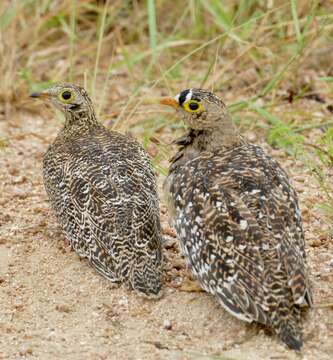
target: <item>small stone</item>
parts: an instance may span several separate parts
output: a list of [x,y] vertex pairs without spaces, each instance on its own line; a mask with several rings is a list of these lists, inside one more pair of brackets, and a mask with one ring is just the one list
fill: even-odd
[[15,184],[21,184],[27,181],[27,177],[25,176],[19,176],[15,177],[13,180],[12,178],[12,183]]
[[321,242],[320,239],[315,239],[311,241],[310,241],[309,245],[312,247],[317,247],[321,246]]
[[257,136],[254,132],[251,132],[247,133],[247,139],[251,142],[255,142],[257,140]]
[[167,330],[172,330],[172,322],[170,320],[166,319],[165,319],[163,323],[163,328]]
[[60,312],[69,313],[71,310],[70,306],[65,304],[60,304],[56,305],[56,310]]
[[168,212],[166,207],[162,205],[161,206],[160,210],[161,214],[167,214],[167,212]]
[[26,191],[19,189],[14,189],[12,195],[12,197],[15,197],[21,199],[26,199],[29,195]]
[[333,258],[329,261],[328,265],[329,263],[329,266],[333,267]]
[[20,350],[19,354],[22,356],[28,355],[32,355],[33,353],[33,351],[31,347],[24,347],[24,348]]
[[162,229],[162,233],[165,235],[167,235],[171,237],[176,238],[176,234],[174,230],[171,227],[167,226],[163,228]]
[[176,248],[177,246],[176,240],[174,238],[172,239],[167,239],[164,244],[165,249],[169,249]]
[[173,262],[172,267],[176,269],[176,270],[180,270],[185,268],[185,265],[183,260],[181,260],[175,259]]
[[118,303],[119,305],[124,306],[128,306],[128,299],[127,298],[123,298],[119,300]]
[[162,342],[157,341],[155,342],[153,342],[153,343],[157,349],[162,349],[160,350],[164,349],[169,350],[169,348],[161,343]]
[[24,307],[24,303],[23,305],[22,301],[18,300],[14,303],[14,306],[17,311],[21,311]]

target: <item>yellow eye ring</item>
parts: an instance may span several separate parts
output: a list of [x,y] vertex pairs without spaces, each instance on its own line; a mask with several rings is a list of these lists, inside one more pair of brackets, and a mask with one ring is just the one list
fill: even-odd
[[65,90],[61,92],[58,96],[59,100],[63,102],[67,103],[72,101],[74,97],[73,92],[71,90],[65,89]]
[[200,112],[198,111],[202,110],[202,105],[199,101],[192,99],[183,104],[183,108],[188,112],[193,113]]

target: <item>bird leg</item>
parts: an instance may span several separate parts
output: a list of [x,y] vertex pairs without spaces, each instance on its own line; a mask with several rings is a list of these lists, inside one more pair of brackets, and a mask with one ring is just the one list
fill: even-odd
[[186,277],[178,289],[181,291],[188,292],[204,292],[204,291],[200,285],[197,280],[192,280]]

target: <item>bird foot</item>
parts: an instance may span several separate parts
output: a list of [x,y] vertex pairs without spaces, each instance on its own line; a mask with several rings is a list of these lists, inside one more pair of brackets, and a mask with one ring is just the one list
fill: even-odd
[[182,283],[179,288],[180,291],[191,292],[204,292],[204,291],[200,285],[196,280],[191,280],[187,278],[186,277]]

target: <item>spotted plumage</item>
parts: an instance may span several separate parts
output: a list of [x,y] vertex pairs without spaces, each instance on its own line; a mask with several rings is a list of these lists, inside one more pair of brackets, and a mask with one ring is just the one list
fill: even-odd
[[55,214],[69,242],[78,255],[88,259],[91,265],[101,274],[113,282],[125,283],[141,293],[151,296],[157,296],[161,289],[161,264],[162,260],[159,209],[155,178],[148,156],[143,148],[132,138],[106,129],[102,124],[97,121],[91,101],[83,88],[69,84],[58,84],[43,92],[34,94],[30,96],[48,100],[65,114],[65,125],[44,156],[43,167],[44,184]]
[[223,102],[210,92],[199,89],[190,89],[182,92],[175,99],[169,98],[163,99],[161,103],[175,107],[182,117],[189,129],[187,133],[175,142],[179,147],[178,151],[171,161],[171,166],[164,187],[172,225],[175,229],[188,265],[204,289],[217,297],[222,306],[237,318],[250,322],[255,321],[274,329],[279,336],[290,348],[298,350],[302,347],[302,337],[300,321],[300,307],[305,304],[311,306],[312,300],[308,278],[301,217],[296,194],[290,183],[287,175],[277,162],[268,155],[258,146],[250,144],[241,136],[230,118]]

